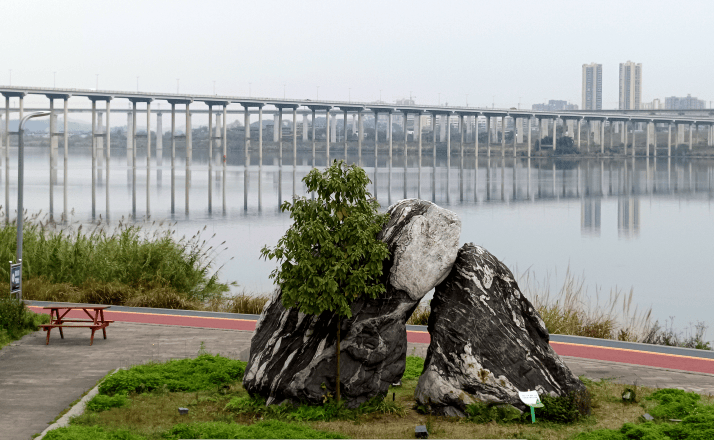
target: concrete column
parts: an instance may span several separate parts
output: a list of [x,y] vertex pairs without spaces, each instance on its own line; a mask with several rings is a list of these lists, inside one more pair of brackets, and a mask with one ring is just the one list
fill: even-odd
[[247,166],[249,165],[247,160],[249,156],[250,140],[250,120],[249,107],[244,107],[245,111],[244,112],[244,145],[246,160],[245,165]]
[[208,103],[208,160],[209,168],[213,166],[213,142],[214,138],[213,123],[213,116],[212,105]]
[[436,161],[436,145],[437,141],[436,126],[437,121],[436,114],[432,114],[431,116],[432,120],[432,135],[433,147],[432,151],[433,155],[433,161],[435,167]]
[[418,160],[419,168],[421,167],[422,145],[422,118],[420,113],[415,115],[415,119],[414,121],[416,125],[415,132],[416,137],[417,135],[418,147]]
[[146,209],[147,217],[150,213],[150,173],[151,145],[151,138],[150,119],[151,113],[150,106],[150,102],[146,102],[146,120],[147,142],[147,157],[146,190]]
[[331,115],[330,113],[330,142],[335,143],[337,142],[336,135],[337,137],[337,117],[336,113],[332,113]]
[[689,134],[689,148],[688,148],[691,152],[692,148],[693,128],[693,127],[692,123],[688,124]]
[[393,120],[393,116],[391,112],[389,112],[388,115],[388,127],[387,131],[388,141],[388,147],[390,163],[391,163],[392,155],[392,132]]
[[581,133],[582,119],[578,119],[577,122],[577,147],[578,151],[581,151]]
[[532,139],[531,131],[532,129],[531,123],[532,125],[532,119],[530,116],[528,119],[528,135],[527,133],[528,139],[528,144],[527,149],[528,147],[527,155],[530,159],[531,155],[531,151],[532,145],[531,139]]
[[293,152],[293,167],[295,167],[297,162],[296,163],[297,149],[297,107],[293,107],[293,119],[292,130]]
[[605,121],[603,120],[604,121],[599,121],[600,133],[600,146],[601,154],[604,154],[604,146],[605,140],[604,142],[605,132]]
[[[446,122],[447,132],[446,140],[447,146],[447,178],[449,174],[450,154],[451,143],[450,128],[450,114],[446,115],[443,116]],[[447,185],[447,195],[448,193],[448,183]]]
[[652,154],[656,157],[657,153],[657,124],[655,123],[653,123],[653,150]]
[[262,105],[258,107],[259,111],[258,113],[259,119],[258,117],[259,126],[258,134],[259,154],[259,167],[261,167],[263,163],[263,122]]
[[616,124],[614,121],[610,121],[609,125],[610,133],[609,132],[610,138],[610,148],[612,151],[613,145],[613,132]]
[[378,151],[378,112],[374,111],[375,127],[375,142],[374,147],[375,169],[375,176],[376,174],[377,165]]
[[[227,123],[227,105],[225,104],[223,105],[222,122],[222,139],[223,155],[222,162],[224,167],[226,166],[227,154]],[[225,177],[222,182],[225,184]],[[225,191],[224,194],[225,196]]]
[[557,129],[557,118],[554,118],[553,121],[553,137],[552,141],[553,151],[556,151],[556,147]]
[[524,129],[523,118],[516,118],[516,142],[520,144],[524,143],[523,142],[523,133]]
[[302,141],[307,143],[308,139],[308,117],[306,113],[303,113],[302,122]]
[[[474,115],[474,135],[475,155],[476,159],[478,159],[479,153],[479,132],[478,115]],[[478,168],[476,165],[476,169]]]
[[669,123],[668,126],[668,147],[667,156],[670,157],[671,157],[672,137],[672,123]]
[[279,116],[280,110],[279,112],[274,114],[273,117],[274,124],[273,125],[273,142],[277,143],[279,140]]
[[[186,164],[187,168],[191,163],[192,159],[192,128],[191,119],[190,106],[187,102],[185,112],[186,119],[185,126],[186,153]],[[188,177],[187,179],[187,187],[188,185]],[[187,211],[189,206],[186,206]]]
[[[331,117],[330,111],[328,108],[326,111],[326,158],[327,166],[330,166],[330,149],[331,135],[330,131],[331,127],[330,126],[332,122]],[[333,132],[337,130],[333,130]]]
[[467,143],[470,142],[472,134],[472,125],[470,121],[471,121],[471,116],[467,116],[466,125],[466,141]]
[[458,118],[459,122],[460,141],[459,150],[460,155],[459,153],[460,158],[463,158],[463,151],[465,136],[464,118],[463,114],[459,114]]
[[506,116],[502,116],[501,119],[501,135],[502,133],[501,140],[501,147],[502,157],[505,157],[506,139],[505,140],[506,130]]
[[448,119],[446,115],[442,115],[441,117],[440,126],[440,142],[444,142],[447,135],[447,131]]
[[635,156],[636,148],[636,123],[631,123],[632,129],[632,154],[633,158]]
[[358,115],[358,132],[357,136],[358,140],[358,155],[359,163],[361,166],[362,144],[364,130],[363,119],[363,112],[359,111],[357,117]]
[[592,133],[592,121],[588,120],[587,121],[587,150],[588,154],[590,152]]
[[404,112],[403,115],[403,130],[404,150],[404,154],[405,158],[407,156],[408,146],[408,134],[407,130],[408,118],[408,113]]
[[96,217],[95,216],[96,190],[96,120],[96,100],[92,99],[92,108],[91,139],[91,156],[92,160],[91,181],[91,204],[92,218]]
[[134,120],[133,115],[133,111],[127,113],[127,127],[126,138],[127,160],[127,166],[132,166],[133,146],[133,132],[134,134],[133,125]]
[[163,145],[163,140],[162,113],[157,111],[156,120],[157,120],[156,125],[156,153],[155,151],[156,159],[156,165],[158,166],[162,165]]
[[[64,97],[64,101],[63,124],[64,124],[63,131],[64,156],[63,165],[63,206],[64,220],[68,221],[68,154],[69,146],[68,142],[69,138],[68,121],[68,97]],[[7,129],[6,132],[6,139],[8,140],[7,144],[6,155],[9,148],[9,138],[7,138]],[[9,103],[9,98],[6,102]],[[7,179],[5,184],[8,184]],[[10,121],[6,121],[7,124]]]
[[348,145],[347,138],[348,138],[347,133],[347,110],[344,111],[343,124],[344,144],[344,156],[346,161],[347,155],[347,149]]
[[486,116],[486,132],[487,136],[486,137],[487,153],[487,157],[490,157],[490,147],[491,141],[490,143],[491,138],[490,123],[491,118],[490,116]]
[[628,134],[628,121],[623,121],[623,137],[624,151],[625,155],[627,154]]
[[651,141],[651,122],[647,122],[646,133],[646,149],[645,147],[646,152],[645,156],[648,157],[649,155],[649,148]]
[[[513,125],[514,129],[513,136],[513,157],[516,157],[516,153],[517,133],[517,122],[518,118],[513,117]],[[514,177],[515,175],[515,166],[514,168]]]
[[312,162],[312,166],[315,167],[316,153],[316,142],[315,138],[316,130],[316,111],[313,107],[312,112],[312,125],[311,123],[312,129],[312,157],[313,161]]
[[[106,104],[106,133],[105,137],[106,143],[106,152],[105,156],[106,164],[106,179],[107,183],[109,179],[109,162],[111,149],[110,132],[111,134],[110,117],[110,101],[111,100],[107,99]],[[108,195],[109,185],[107,185],[107,193]],[[107,207],[107,216],[108,214],[108,205]],[[109,199],[107,198],[107,204]]]

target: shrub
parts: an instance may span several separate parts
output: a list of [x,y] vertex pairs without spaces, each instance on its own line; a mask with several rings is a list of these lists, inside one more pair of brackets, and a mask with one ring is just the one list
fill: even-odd
[[476,423],[487,423],[493,421],[500,423],[508,423],[522,421],[524,416],[522,412],[509,405],[498,405],[488,404],[481,402],[477,402],[472,404],[467,405],[465,411],[467,416],[466,420]]
[[135,366],[127,370],[118,371],[106,379],[99,387],[99,393],[111,396],[118,394],[143,393],[161,389],[173,392],[180,391],[196,391],[216,388],[221,385],[239,381],[243,378],[246,362],[226,358],[219,355],[202,354],[194,359],[171,360],[163,363],[153,363]]
[[306,426],[273,420],[259,422],[251,425],[243,425],[231,423],[215,422],[203,422],[188,424],[178,424],[162,434],[163,439],[209,438],[242,439],[332,439],[347,438],[338,433],[316,430]]
[[87,403],[86,407],[87,411],[100,412],[113,408],[121,408],[129,405],[130,401],[124,394],[118,394],[111,396],[101,394],[97,394]]
[[41,314],[37,314],[29,310],[23,302],[18,300],[13,296],[0,294],[0,348],[12,341],[20,338],[30,332],[38,330],[40,324],[49,322],[49,315]]
[[557,397],[553,397],[547,394],[541,395],[541,401],[545,407],[536,410],[536,417],[540,419],[562,424],[568,424],[573,423],[590,414],[591,410],[590,396],[589,391],[585,390],[580,392],[570,392],[567,396]]
[[654,400],[659,404],[648,412],[657,419],[669,420],[670,419],[682,419],[692,413],[698,407],[700,395],[692,392],[688,392],[677,389],[661,389],[646,398],[648,400]]

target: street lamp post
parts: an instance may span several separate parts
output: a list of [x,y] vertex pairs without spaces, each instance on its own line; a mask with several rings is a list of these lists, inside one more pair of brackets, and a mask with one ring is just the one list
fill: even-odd
[[[41,117],[50,115],[50,112],[36,112],[28,115],[23,118],[19,124],[18,133],[18,188],[17,217],[17,245],[16,256],[19,263],[22,263],[23,237],[23,219],[24,215],[23,198],[24,172],[24,126],[27,121],[32,118]],[[20,277],[19,283],[20,289],[18,293],[18,299],[22,301],[22,282]]]

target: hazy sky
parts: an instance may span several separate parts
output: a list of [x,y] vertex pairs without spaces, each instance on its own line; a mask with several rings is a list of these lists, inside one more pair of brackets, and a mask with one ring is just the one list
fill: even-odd
[[319,85],[319,99],[373,101],[381,95],[386,102],[413,94],[419,104],[443,102],[455,105],[471,106],[524,107],[551,99],[563,99],[581,105],[582,63],[603,63],[603,107],[617,107],[619,63],[630,60],[643,63],[643,102],[667,96],[691,94],[707,101],[714,100],[713,66],[714,2],[710,1],[421,1],[234,1],[64,0],[60,1],[0,0],[2,56],[0,63],[0,84],[8,84],[11,68],[13,85],[52,86],[55,70],[57,87],[94,88],[99,73],[99,89],[135,90],[138,76],[140,91],[175,92],[180,77],[180,92],[208,94],[215,93],[248,96],[250,82],[252,96],[283,97],[284,88],[287,98],[316,98]]

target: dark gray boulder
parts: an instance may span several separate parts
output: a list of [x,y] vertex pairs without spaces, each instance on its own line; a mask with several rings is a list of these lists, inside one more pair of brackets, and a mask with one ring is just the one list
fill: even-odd
[[[390,220],[379,236],[389,247],[390,257],[384,264],[384,281],[388,291],[376,299],[359,299],[351,305],[352,317],[341,321],[341,395],[349,407],[355,407],[373,397],[386,394],[390,384],[400,379],[404,371],[407,347],[406,322],[424,295],[448,275],[458,252],[461,222],[454,213],[426,201],[407,199],[399,202],[389,208]],[[277,289],[272,299],[264,308],[251,341],[250,356],[242,384],[249,393],[265,397],[268,404],[278,404],[284,401],[321,403],[328,394],[334,396],[335,390],[337,317],[330,313],[312,316],[303,314],[295,309],[284,309],[280,293]]]
[[537,390],[541,395],[547,393],[553,396],[563,396],[572,391],[582,391],[585,387],[567,367],[549,345],[549,334],[542,319],[532,305],[522,294],[513,275],[505,265],[483,248],[469,243],[462,247],[448,277],[436,287],[432,301],[428,327],[431,339],[423,371],[414,394],[418,404],[425,405],[432,413],[451,416],[463,416],[466,405],[476,402],[511,405],[522,410],[527,408],[518,398],[518,391]]

